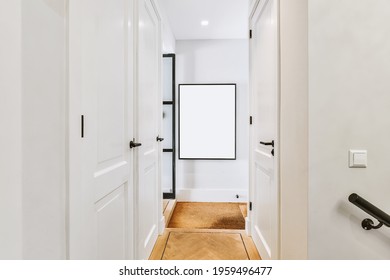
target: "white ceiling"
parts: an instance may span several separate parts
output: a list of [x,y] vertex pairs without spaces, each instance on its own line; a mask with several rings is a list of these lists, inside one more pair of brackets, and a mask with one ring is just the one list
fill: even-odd
[[[160,3],[163,7],[174,35],[177,40],[206,39],[237,39],[248,38],[248,20],[249,0],[160,0]],[[202,20],[208,20],[210,25],[206,26],[200,25]]]

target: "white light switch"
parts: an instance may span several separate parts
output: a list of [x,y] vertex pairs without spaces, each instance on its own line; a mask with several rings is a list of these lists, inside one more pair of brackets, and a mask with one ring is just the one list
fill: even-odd
[[365,150],[350,150],[349,153],[349,167],[354,168],[366,168],[367,166],[367,151]]

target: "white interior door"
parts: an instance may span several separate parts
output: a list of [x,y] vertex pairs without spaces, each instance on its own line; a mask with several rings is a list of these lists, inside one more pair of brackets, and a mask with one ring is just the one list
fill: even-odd
[[162,194],[159,187],[160,165],[159,160],[161,150],[156,139],[159,134],[159,125],[161,117],[161,113],[162,99],[160,91],[160,60],[161,60],[159,19],[155,8],[150,0],[138,0],[139,22],[138,47],[138,73],[137,116],[137,139],[142,145],[137,147],[138,161],[137,173],[138,177],[138,186],[137,190],[138,198],[138,220],[137,224],[138,234],[137,241],[138,250],[137,259],[147,259],[151,253],[159,232],[159,217],[162,212],[161,208]]
[[[70,106],[70,146],[69,171],[70,175],[69,204],[69,259],[125,259],[133,257],[132,250],[133,215],[132,208],[132,152],[129,147],[129,141],[132,136],[132,66],[132,0],[69,0],[69,76]],[[84,115],[84,126],[80,127],[80,116]]]
[[278,9],[278,0],[262,0],[257,7],[251,21],[252,32],[251,47],[251,65],[252,109],[253,123],[251,130],[251,197],[253,204],[253,210],[251,216],[252,237],[263,259],[279,259],[279,195],[278,172],[278,116],[279,72]]

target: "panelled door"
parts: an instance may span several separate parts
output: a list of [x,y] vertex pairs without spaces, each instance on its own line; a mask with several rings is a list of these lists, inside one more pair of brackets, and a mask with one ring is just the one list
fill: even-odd
[[278,126],[279,66],[278,0],[261,0],[258,5],[251,19],[252,38],[251,43],[251,81],[252,97],[251,108],[253,119],[253,124],[251,128],[251,199],[253,203],[251,218],[252,237],[263,259],[279,259],[279,194],[278,171]]
[[160,182],[160,170],[161,148],[157,138],[160,134],[160,127],[162,111],[162,97],[160,91],[160,67],[161,63],[160,34],[160,22],[156,11],[152,1],[148,0],[138,0],[139,21],[138,48],[138,83],[137,104],[136,108],[137,112],[137,140],[141,145],[136,148],[139,163],[136,172],[138,177],[137,198],[138,196],[137,247],[138,250],[137,255],[137,259],[147,259],[151,253],[159,232],[159,220],[162,215],[162,193],[159,186]]
[[129,141],[133,135],[132,126],[132,79],[130,74],[132,65],[132,19],[133,9],[131,0],[69,0],[69,92],[70,144],[69,173],[69,259],[123,259],[132,258],[132,234],[133,230],[132,193],[132,152],[129,147]]

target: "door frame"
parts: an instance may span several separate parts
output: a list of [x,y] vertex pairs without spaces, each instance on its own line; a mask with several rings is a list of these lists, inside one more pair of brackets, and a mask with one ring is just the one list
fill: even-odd
[[[277,33],[278,41],[278,60],[277,65],[278,69],[277,96],[276,95],[277,101],[276,111],[277,119],[277,127],[275,143],[275,149],[274,147],[275,154],[274,158],[275,162],[275,184],[278,190],[278,197],[277,201],[279,210],[278,213],[278,248],[277,255],[279,259],[281,255],[281,211],[280,213],[281,206],[281,202],[280,198],[281,194],[280,173],[280,145],[281,111],[280,107],[281,95],[281,80],[280,69],[281,71],[280,50],[281,43],[280,36],[280,0],[276,0],[278,7],[278,35]],[[254,179],[254,162],[253,151],[256,145],[257,140],[255,137],[254,126],[250,125],[249,150],[250,148],[249,157],[249,203],[251,204],[254,199],[255,190]],[[253,71],[252,55],[253,51],[252,40],[250,37],[249,42],[249,74],[250,106],[249,108],[250,112],[250,116],[253,116],[255,111],[255,95],[252,85],[255,79],[255,74]],[[250,8],[249,19],[249,29],[252,34],[252,22],[255,16],[262,11],[269,0],[255,0]],[[248,218],[246,221],[246,232],[249,236],[253,236],[252,231],[253,233],[254,228],[252,225],[254,221],[254,211],[248,208]],[[257,249],[260,253],[260,248]]]
[[[158,56],[159,57],[158,64],[158,68],[159,76],[158,87],[159,97],[157,101],[158,115],[158,129],[159,127],[158,135],[162,135],[163,129],[163,124],[162,120],[163,108],[163,72],[162,68],[163,66],[163,55],[162,16],[162,12],[157,0],[150,0],[152,5],[155,10],[157,16],[158,22],[158,51],[159,49]],[[162,235],[165,229],[165,218],[163,214],[163,205],[162,182],[162,165],[163,155],[162,142],[158,142],[159,144],[158,175],[158,188],[157,192],[158,196],[158,221],[159,219],[158,231],[159,235]]]
[[[146,0],[149,1],[156,14],[158,23],[157,40],[159,53],[157,55],[158,59],[158,94],[159,98],[155,101],[158,109],[157,116],[162,116],[162,109],[163,111],[162,102],[163,99],[162,86],[162,25],[161,12],[156,0]],[[139,28],[134,28],[133,39],[134,37],[133,52],[134,60],[133,67],[134,77],[133,98],[133,123],[134,137],[139,140],[138,129],[140,121],[138,118],[138,110],[136,106],[138,103],[138,70],[139,62],[138,57],[139,49],[138,44],[139,32]],[[161,169],[162,165],[162,145],[159,141],[158,154],[158,186],[157,193],[158,197],[157,202],[158,202],[157,209],[159,209],[157,214],[158,220],[158,234],[162,235],[165,229],[165,218],[163,214],[163,206],[162,183],[161,177],[162,171]],[[138,152],[134,152],[133,176],[134,194],[133,198],[134,212],[133,220],[134,230],[134,237],[133,241],[136,242],[139,240],[139,234],[137,228],[139,214],[138,185],[139,179],[137,170],[138,158]],[[133,26],[138,26],[139,19],[138,12],[140,0],[134,0],[134,22]],[[162,135],[162,118],[157,118],[158,135]],[[136,244],[133,244],[134,258],[139,260],[140,253]]]

